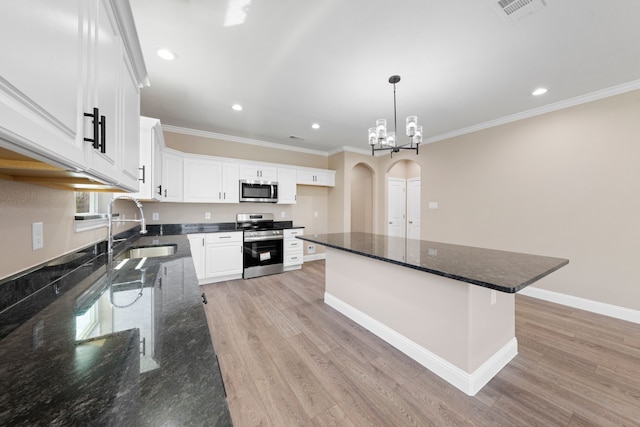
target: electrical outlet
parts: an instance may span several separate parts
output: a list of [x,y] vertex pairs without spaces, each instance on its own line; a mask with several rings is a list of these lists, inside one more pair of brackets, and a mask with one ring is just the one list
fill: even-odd
[[308,245],[307,249],[307,253],[310,254],[316,253],[315,252],[315,245]]
[[211,219],[211,213],[209,212],[205,212],[205,219]]
[[314,217],[318,217],[318,211],[314,211]]
[[32,248],[34,251],[43,248],[43,224],[41,221],[36,223],[32,223]]
[[280,218],[285,218],[286,216],[286,215],[285,211],[281,211],[280,216],[282,217]]
[[159,220],[159,213],[155,212],[153,213],[152,214],[152,219],[155,221]]
[[494,290],[491,290],[491,305],[492,305],[496,304],[497,294],[498,293]]
[[438,202],[429,202],[428,205],[428,209],[438,209]]

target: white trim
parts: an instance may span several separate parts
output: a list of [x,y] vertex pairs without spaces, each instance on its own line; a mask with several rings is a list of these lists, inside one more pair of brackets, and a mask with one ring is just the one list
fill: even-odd
[[221,140],[230,142],[234,142],[271,148],[299,152],[327,157],[329,156],[328,152],[297,147],[241,137],[205,131],[198,130],[175,126],[162,124],[163,131],[183,134]]
[[473,396],[485,385],[505,366],[517,355],[517,338],[513,338],[502,348],[471,374],[445,360],[385,325],[330,294],[324,293],[324,299],[325,303],[373,333],[422,365],[454,386],[468,395]]
[[520,294],[571,307],[611,317],[622,320],[640,324],[640,310],[636,310],[609,304],[564,294],[533,287],[528,287],[518,292]]
[[316,254],[305,255],[303,258],[303,262],[307,262],[325,259],[326,258],[326,254],[324,253],[314,253]]
[[82,232],[94,229],[106,227],[108,226],[108,218],[96,218],[98,219],[84,220],[74,220],[74,232]]
[[525,111],[493,120],[427,138],[423,142],[423,144],[436,142],[494,127],[536,116],[586,103],[640,89],[640,79],[597,91],[593,92]]

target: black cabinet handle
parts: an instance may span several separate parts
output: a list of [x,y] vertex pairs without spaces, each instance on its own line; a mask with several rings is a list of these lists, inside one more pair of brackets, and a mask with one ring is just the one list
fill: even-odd
[[164,193],[164,197],[167,197],[167,191],[165,188]]
[[138,180],[144,183],[142,184],[146,183],[145,169],[145,165],[138,169],[142,171],[142,178]]
[[95,148],[99,148],[101,153],[106,153],[106,118],[103,114],[100,118],[101,141],[98,143],[98,147]]
[[202,296],[203,303],[206,304],[208,303],[207,300],[206,296],[203,292],[201,296]]
[[158,193],[161,197],[162,195],[162,185],[159,185],[158,188]]
[[92,117],[93,133],[93,138],[84,138],[84,142],[91,142],[94,149],[98,149],[99,129],[99,112],[98,108],[93,108],[93,113],[84,113],[84,117]]

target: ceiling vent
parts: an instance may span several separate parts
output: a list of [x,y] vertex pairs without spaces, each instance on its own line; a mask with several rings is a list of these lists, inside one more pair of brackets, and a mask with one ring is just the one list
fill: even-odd
[[491,5],[496,11],[508,24],[512,24],[538,11],[546,6],[545,0],[490,0]]

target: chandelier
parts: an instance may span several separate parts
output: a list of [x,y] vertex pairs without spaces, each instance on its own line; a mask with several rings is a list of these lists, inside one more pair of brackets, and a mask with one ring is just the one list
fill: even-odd
[[368,138],[372,151],[372,156],[377,151],[389,150],[392,154],[404,149],[408,149],[415,150],[417,155],[419,145],[422,141],[423,127],[417,125],[417,116],[410,116],[406,118],[406,134],[409,138],[409,141],[399,146],[396,141],[397,129],[396,94],[396,85],[401,79],[399,75],[394,75],[389,78],[389,83],[393,84],[394,114],[394,131],[387,131],[387,119],[377,119],[375,127],[369,128],[368,133]]

